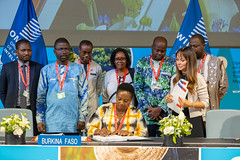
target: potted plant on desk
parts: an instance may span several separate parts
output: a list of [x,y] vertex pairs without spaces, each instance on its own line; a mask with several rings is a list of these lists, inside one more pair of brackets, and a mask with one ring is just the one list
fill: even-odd
[[26,117],[26,115],[25,113],[21,113],[22,119],[20,118],[18,114],[14,114],[10,116],[5,117],[7,118],[2,118],[2,121],[0,125],[0,131],[5,133],[5,144],[25,144],[26,140],[25,141],[26,133],[26,129],[31,129],[30,124],[30,123]]
[[159,129],[162,134],[161,136],[163,136],[163,146],[168,146],[175,147],[182,146],[183,144],[183,136],[186,135],[191,135],[191,131],[192,127],[193,127],[191,123],[189,123],[184,114],[181,110],[180,113],[178,116],[170,115],[167,117],[166,117],[159,121],[160,125]]

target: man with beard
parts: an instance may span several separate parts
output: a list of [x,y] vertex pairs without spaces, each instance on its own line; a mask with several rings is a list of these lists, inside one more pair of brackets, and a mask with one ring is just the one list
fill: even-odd
[[150,137],[160,136],[159,127],[160,125],[159,120],[171,113],[170,109],[168,108],[165,100],[165,96],[170,93],[170,85],[171,77],[176,73],[175,64],[175,60],[167,56],[165,56],[167,47],[167,42],[166,38],[159,36],[154,39],[151,49],[152,49],[152,55],[144,57],[138,61],[135,68],[134,83],[136,94],[137,99],[139,103],[138,107],[141,111],[144,117],[147,124],[148,132]]
[[54,48],[54,52],[58,60],[54,63],[46,65],[41,71],[38,85],[37,104],[37,127],[39,132],[46,133],[60,133],[78,135],[79,131],[85,128],[85,123],[87,115],[87,84],[86,75],[84,69],[80,65],[68,61],[69,56],[70,52],[70,45],[68,41],[64,38],[60,38],[55,41]]
[[19,59],[9,63],[4,64],[2,68],[0,79],[0,98],[5,108],[24,108],[32,110],[33,116],[34,135],[37,135],[36,118],[35,120],[36,112],[36,106],[37,90],[38,82],[40,71],[43,66],[41,64],[31,61],[32,53],[31,46],[29,41],[24,39],[20,39],[16,44],[16,50],[15,52]]
[[[204,78],[208,86],[209,100],[209,105],[208,109],[212,110],[215,109],[219,109],[220,105],[220,102],[226,93],[229,87],[228,82],[227,74],[222,60],[219,59],[219,58],[204,52],[205,46],[205,42],[204,37],[200,34],[196,34],[191,37],[191,38],[189,42],[189,46],[194,49],[195,52],[197,57],[197,65],[198,71]],[[203,111],[203,119],[205,122],[205,115],[206,111],[207,110]]]

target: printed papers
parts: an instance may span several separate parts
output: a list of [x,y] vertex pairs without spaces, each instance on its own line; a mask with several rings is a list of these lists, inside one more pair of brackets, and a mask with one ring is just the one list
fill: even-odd
[[117,142],[132,141],[137,141],[146,140],[150,140],[149,138],[137,136],[121,136],[115,135],[103,137],[104,136],[100,136],[96,135],[98,136],[93,136],[93,138],[92,139],[96,141],[107,142]]
[[185,79],[180,79],[175,85],[173,89],[171,94],[173,97],[173,102],[167,104],[169,108],[170,108],[177,113],[180,113],[181,109],[182,111],[183,109],[180,104],[178,100],[180,96],[183,99],[185,99],[188,92],[187,85],[188,85],[188,81],[184,80]]

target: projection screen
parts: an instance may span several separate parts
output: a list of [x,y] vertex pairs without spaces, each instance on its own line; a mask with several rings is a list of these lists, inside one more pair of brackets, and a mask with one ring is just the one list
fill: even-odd
[[[90,39],[96,47],[114,47],[118,46],[125,47],[149,47],[154,37],[160,35],[165,36],[169,42],[169,48],[173,45],[187,9],[189,0],[33,0],[36,12],[46,45],[47,46],[53,46],[55,39],[62,37],[66,37],[70,42],[72,46],[77,46],[82,39]],[[210,45],[210,47],[239,47],[240,41],[240,0],[199,0],[200,5],[205,24]],[[5,42],[17,10],[20,0],[1,0],[0,3],[0,46],[3,46]]]

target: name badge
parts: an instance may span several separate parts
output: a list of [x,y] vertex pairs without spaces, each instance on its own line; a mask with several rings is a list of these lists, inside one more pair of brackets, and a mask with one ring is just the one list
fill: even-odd
[[30,98],[30,95],[28,91],[24,90],[23,92],[23,96],[27,97],[25,98]]
[[161,85],[155,82],[152,82],[151,87],[152,90],[159,89],[160,89]]
[[57,99],[61,99],[65,98],[65,92],[60,92],[62,93],[57,93]]

